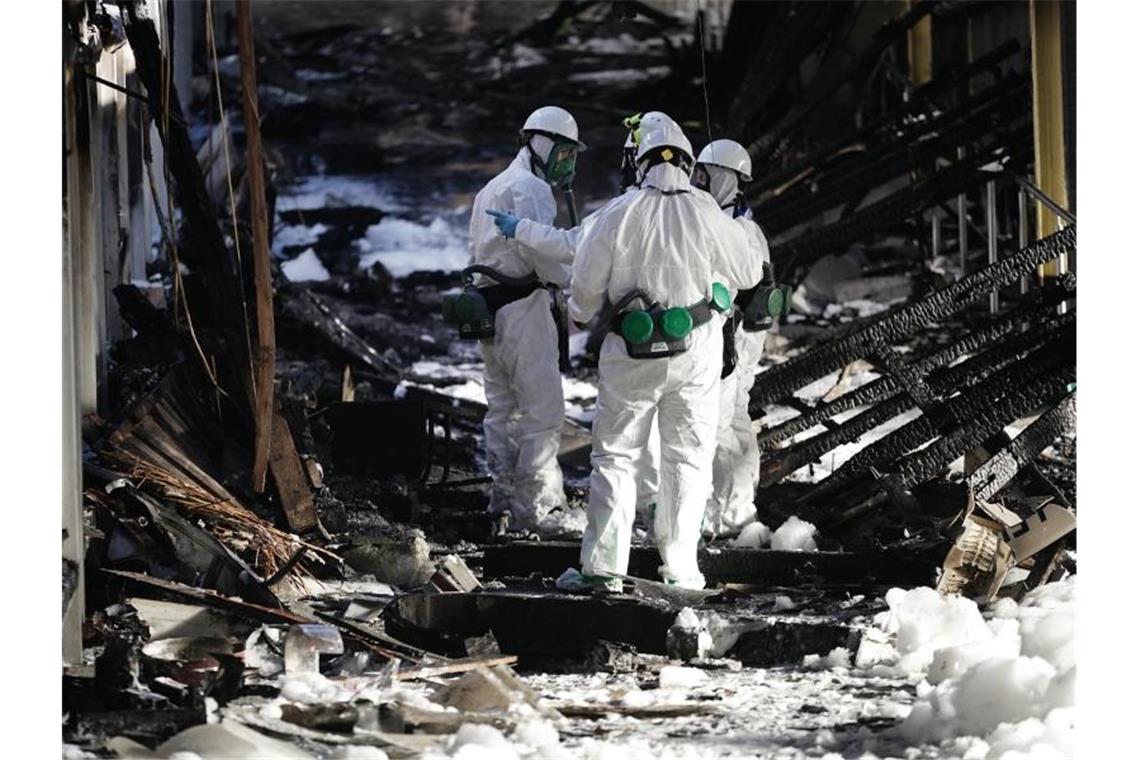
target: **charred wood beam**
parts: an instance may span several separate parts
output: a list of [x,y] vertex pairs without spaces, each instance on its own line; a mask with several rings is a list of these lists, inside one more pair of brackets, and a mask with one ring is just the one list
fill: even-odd
[[757,40],[752,59],[743,80],[738,87],[727,117],[727,134],[740,134],[748,131],[746,125],[755,121],[757,116],[768,113],[767,107],[776,94],[785,87],[791,73],[798,70],[803,60],[812,49],[817,48],[827,35],[835,29],[842,18],[852,10],[852,6],[836,3],[799,3],[785,5],[784,23],[766,25],[762,40]]
[[304,288],[282,288],[275,303],[279,320],[279,329],[292,329],[304,340],[312,343],[322,349],[333,348],[341,357],[380,374],[393,388],[399,381],[402,371],[386,359],[364,339],[348,327],[334,312],[321,297]]
[[[1042,300],[993,322],[979,330],[967,330],[963,338],[950,345],[936,349],[908,364],[916,374],[925,375],[964,355],[978,352],[1020,330],[1027,324],[1048,326],[1057,321],[1056,306],[1068,291],[1058,288],[1048,292]],[[801,415],[759,433],[756,440],[762,449],[774,449],[778,443],[839,414],[861,406],[876,403],[893,395],[900,389],[894,376],[887,375],[848,392],[829,402],[809,406],[796,396],[783,399],[778,403],[800,409]],[[764,408],[750,404],[750,412],[755,420],[763,415]]]
[[[969,428],[979,420],[991,420],[992,410],[1004,396],[1025,395],[1044,375],[1052,379],[1063,375],[1075,362],[1075,329],[1070,327],[1023,360],[992,375],[974,387],[967,389],[859,452],[803,496],[801,500],[809,503],[835,497],[848,483],[875,467],[890,463],[934,439],[960,428]],[[1038,393],[1037,404],[1043,401]]]
[[1066,228],[917,301],[891,311],[838,340],[830,342],[768,370],[752,391],[750,403],[760,405],[774,403],[819,378],[865,355],[870,347],[902,339],[922,325],[939,321],[966,308],[972,303],[988,295],[990,291],[1015,280],[1023,274],[1031,272],[1040,264],[1076,250],[1076,225]]
[[[798,443],[783,451],[772,452],[762,465],[761,485],[770,485],[840,445],[854,440],[917,405],[905,392],[896,394],[838,426],[825,431],[810,439]],[[1019,335],[968,360],[933,375],[929,382],[931,391],[939,396],[974,386],[1024,353],[1047,341],[1061,329],[1075,324],[1075,313],[1055,317],[1051,326]],[[896,392],[899,386],[894,378],[886,377],[864,386],[869,387],[877,384],[882,391]],[[847,395],[857,394],[861,388]]]
[[911,408],[912,403],[905,395],[899,394],[870,408],[839,425],[826,430],[808,440],[800,442],[784,450],[771,453],[762,457],[760,485],[766,487],[775,484],[787,475],[812,462],[817,461],[826,453],[845,443],[855,440],[864,434],[885,423]]
[[826,180],[799,182],[795,187],[753,207],[755,214],[775,233],[789,229],[827,210],[859,198],[872,189],[906,173],[933,166],[937,157],[953,155],[957,146],[970,144],[983,139],[990,145],[1015,144],[1021,132],[1009,128],[1020,120],[1028,124],[1031,111],[1029,80],[1027,76],[1010,77],[963,105],[934,120],[911,127],[887,138],[885,144],[846,159],[834,169],[827,172]]
[[920,483],[935,477],[966,451],[971,451],[1012,422],[1031,414],[1045,403],[1050,403],[1075,382],[1075,366],[1070,365],[1057,372],[1039,378],[1023,388],[1000,399],[996,402],[983,408],[979,414],[967,420],[961,428],[943,437],[927,448],[909,455],[900,461],[897,471],[889,477],[890,485],[899,490],[908,490]]
[[783,168],[756,179],[746,190],[748,198],[757,198],[782,186],[800,176],[810,173],[813,168],[823,163],[846,147],[888,138],[905,128],[906,121],[914,115],[928,111],[933,98],[980,74],[990,70],[1019,51],[1020,45],[1016,39],[1011,39],[966,66],[940,76],[915,90],[911,100],[851,134],[835,140],[806,157]]
[[877,477],[869,486],[851,488],[842,504],[859,500],[854,506],[845,510],[832,521],[825,524],[825,529],[833,529],[854,519],[889,500],[891,495],[906,491],[918,484],[936,477],[965,451],[972,450],[1008,424],[1031,413],[1045,403],[1051,403],[1070,388],[1076,377],[1075,366],[1069,365],[1054,373],[1040,377],[1024,387],[1000,399],[966,424],[920,451],[912,453],[901,460],[892,472],[885,477]]
[[1060,488],[1042,471],[1037,462],[1029,462],[1023,470],[1023,474],[1028,480],[1030,484],[1034,485],[1060,505],[1069,509],[1075,509],[1074,505],[1068,499]]
[[813,82],[806,97],[790,110],[774,127],[750,142],[746,149],[754,157],[758,173],[762,172],[765,163],[774,150],[803,119],[831,97],[845,82],[870,70],[885,49],[912,26],[934,10],[935,3],[923,0],[914,4],[908,12],[877,30],[870,42],[853,65],[844,67],[830,67],[824,76],[817,77]]
[[[840,552],[836,551],[802,552],[724,548],[713,551],[703,549],[698,552],[698,566],[709,583],[744,583],[783,586],[806,584],[837,587],[862,587],[880,585],[923,585],[929,582],[931,573],[944,557],[945,550],[932,552],[928,549],[895,547],[873,552]],[[574,542],[518,542],[484,547],[483,578],[525,577],[535,573],[551,578],[556,577],[568,567],[579,567],[580,544]],[[635,545],[631,550],[628,575],[640,578],[659,579],[660,556],[655,548]]]
[[799,282],[814,262],[826,255],[846,250],[853,243],[874,238],[892,226],[906,220],[914,214],[957,195],[982,183],[985,178],[979,178],[977,169],[984,164],[1005,159],[1026,160],[1032,155],[1031,127],[1026,126],[1016,129],[1002,145],[976,152],[947,169],[942,170],[867,207],[846,218],[827,226],[813,229],[791,240],[771,246],[771,255],[774,267],[781,273],[781,280],[794,284]]
[[1048,446],[1065,433],[1073,428],[1076,422],[1076,411],[1075,394],[1070,394],[1059,404],[1044,414],[1019,435],[998,451],[968,477],[967,482],[980,500],[989,500],[1007,485]]
[[[254,354],[254,384],[252,398],[255,430],[252,475],[252,487],[255,492],[263,492],[270,463],[271,438],[274,432],[273,406],[275,365],[275,346],[272,279],[269,258],[269,225],[264,177],[257,89],[256,58],[251,3],[247,0],[238,0],[236,4],[242,87],[242,99],[247,145],[246,175],[248,184],[254,279],[257,348]],[[288,510],[290,525],[299,531]]]

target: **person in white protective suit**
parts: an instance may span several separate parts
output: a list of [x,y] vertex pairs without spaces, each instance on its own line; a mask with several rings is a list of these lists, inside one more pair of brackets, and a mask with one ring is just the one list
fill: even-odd
[[[755,520],[755,493],[759,482],[760,462],[758,445],[748,410],[749,396],[763,351],[766,331],[744,323],[739,313],[730,322],[735,348],[736,366],[721,382],[716,453],[713,460],[713,489],[707,504],[703,532],[712,536],[738,532],[746,524]],[[742,254],[764,263],[770,262],[768,242],[744,202],[741,184],[751,180],[751,160],[746,150],[736,141],[720,139],[709,143],[698,156],[692,179],[693,185],[709,192],[723,211],[744,229],[749,241],[749,249]]]
[[[653,416],[657,414],[660,434],[660,483],[654,519],[655,540],[663,562],[660,572],[665,581],[692,588],[702,588],[705,581],[697,566],[697,548],[705,504],[711,488],[720,371],[722,362],[722,318],[709,308],[711,298],[727,307],[714,286],[714,275],[728,288],[746,287],[761,279],[760,262],[741,254],[749,245],[742,228],[724,215],[707,193],[696,191],[688,182],[693,153],[688,139],[673,122],[642,133],[636,157],[643,179],[640,189],[609,202],[581,237],[574,262],[569,309],[576,323],[595,317],[607,300],[620,307],[614,321],[615,329],[603,341],[599,362],[599,399],[594,425],[588,520],[581,551],[582,573],[586,580],[614,585],[608,578],[627,571],[636,496],[636,459],[648,444]],[[647,318],[653,326],[652,337],[635,341],[626,328],[631,322],[645,326]],[[671,343],[658,337],[682,324],[692,326],[683,339]],[[670,325],[670,314],[687,312],[688,316]],[[645,347],[660,358],[643,358]],[[628,301],[634,290],[645,295]]]
[[[487,267],[515,282],[530,279],[534,284],[514,290],[508,302],[498,308],[494,317],[494,337],[479,342],[484,363],[484,385],[488,407],[484,420],[486,450],[493,481],[489,510],[495,514],[508,513],[512,529],[546,531],[556,516],[567,508],[561,471],[556,459],[564,414],[556,325],[552,315],[552,296],[544,284],[565,288],[569,283],[572,249],[536,249],[515,238],[513,227],[508,238],[499,233],[494,210],[508,213],[520,227],[529,220],[546,225],[552,224],[557,210],[552,188],[572,179],[575,156],[587,147],[578,140],[578,127],[572,116],[562,108],[547,105],[531,113],[520,131],[520,149],[510,165],[481,189],[474,199],[470,224],[471,264]],[[497,285],[495,278],[479,273],[476,286]]]
[[[510,213],[493,214],[501,232],[512,235],[522,244],[551,260],[572,260],[583,233],[598,218],[598,210],[584,217],[575,228],[563,229],[531,219],[517,219]],[[669,116],[660,111],[651,111],[626,118],[622,123],[629,129],[623,149],[619,197],[636,191],[642,179],[635,159],[641,131],[649,131],[666,123],[675,124]],[[654,422],[649,445],[638,455],[636,476],[637,488],[636,511],[647,524],[651,523],[658,486],[658,451],[656,418]]]

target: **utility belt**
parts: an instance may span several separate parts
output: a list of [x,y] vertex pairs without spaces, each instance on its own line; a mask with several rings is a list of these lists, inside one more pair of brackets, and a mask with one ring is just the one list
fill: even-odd
[[[461,272],[465,284],[463,293],[444,296],[442,306],[443,317],[446,322],[456,325],[461,339],[483,340],[493,338],[495,317],[498,310],[511,303],[524,299],[538,290],[547,289],[551,292],[552,306],[551,311],[558,333],[559,362],[561,371],[569,371],[568,326],[564,300],[558,288],[542,282],[534,274],[521,278],[508,277],[485,265],[472,265]],[[474,274],[482,274],[495,281],[495,284],[475,287]]]
[[[615,314],[610,323],[610,330],[620,335],[625,343],[627,354],[633,359],[652,359],[673,356],[687,351],[690,345],[692,330],[711,321],[714,312],[727,311],[731,306],[727,289],[719,283],[714,283],[712,300],[703,299],[687,307],[674,307],[666,308],[653,301],[641,290],[634,290],[622,297],[613,307]],[[628,304],[637,299],[651,305],[646,309],[627,309]]]
[[775,321],[789,313],[791,304],[791,287],[776,283],[769,263],[764,263],[763,268],[763,276],[760,282],[752,288],[740,291],[734,301],[741,313],[740,324],[746,332],[756,332],[769,329]]
[[761,332],[770,328],[776,320],[788,314],[791,306],[791,288],[775,282],[770,263],[764,262],[762,280],[755,287],[740,291],[734,301],[734,310],[726,321],[724,329],[724,346],[721,379],[727,378],[734,371],[738,360],[734,336],[737,329],[742,328],[749,333]]

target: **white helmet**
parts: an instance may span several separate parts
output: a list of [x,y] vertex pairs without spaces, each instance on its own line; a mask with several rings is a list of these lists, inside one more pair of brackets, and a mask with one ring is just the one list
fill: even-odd
[[627,118],[624,122],[629,129],[624,148],[637,148],[641,136],[666,123],[673,123],[672,119],[661,111],[651,111]]
[[688,157],[691,166],[693,152],[691,144],[678,124],[666,115],[662,114],[663,120],[658,124],[653,124],[648,128],[642,127],[636,157],[636,161],[640,163],[650,151],[662,147],[670,147],[681,151]]
[[728,139],[719,139],[711,142],[704,147],[697,159],[697,163],[719,166],[732,170],[741,175],[742,180],[746,182],[751,180],[751,159],[746,150],[738,142]]
[[585,151],[587,146],[578,139],[579,132],[576,122],[570,113],[561,107],[553,106],[545,106],[536,110],[529,115],[519,133],[535,132],[564,138],[576,142],[580,151]]

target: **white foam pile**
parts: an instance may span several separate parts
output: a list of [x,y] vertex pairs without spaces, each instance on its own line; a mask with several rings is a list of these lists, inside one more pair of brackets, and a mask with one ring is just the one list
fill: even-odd
[[709,681],[709,676],[705,671],[697,668],[672,665],[663,666],[658,675],[660,689],[687,689],[705,684]]
[[315,281],[324,281],[329,279],[329,273],[313,249],[309,248],[293,259],[285,262],[280,266],[285,277],[292,282]]
[[938,743],[946,752],[980,760],[1038,760],[1073,757],[1075,739],[1075,577],[1034,589],[1019,605],[1010,600],[998,600],[983,614],[974,602],[958,597],[942,597],[931,588],[893,589],[885,597],[890,609],[874,619],[880,636],[866,635],[856,656],[856,666],[883,674],[904,674],[919,679],[917,702],[898,730],[912,744]]
[[[697,655],[701,658],[722,658],[735,645],[744,629],[738,622],[718,615],[715,611],[707,610],[697,611],[690,607],[683,607],[675,619],[674,627],[684,631],[697,633]],[[660,684],[662,688],[666,688],[665,683],[686,678],[684,674],[673,672]]]
[[738,536],[731,541],[731,545],[737,548],[758,549],[766,545],[770,544],[772,532],[763,522],[755,521],[744,526]]
[[771,543],[772,549],[782,551],[810,552],[818,550],[813,537],[817,531],[814,525],[795,516],[791,516],[772,534]]
[[802,663],[804,667],[815,670],[832,669],[832,668],[847,669],[851,667],[851,652],[847,648],[841,647],[837,647],[830,651],[825,657],[818,654],[810,654],[805,656]]
[[367,269],[377,262],[382,262],[393,276],[402,277],[415,271],[426,270],[457,271],[467,266],[469,259],[465,228],[466,214],[462,219],[440,216],[435,216],[428,225],[389,216],[367,229],[365,236],[354,243],[361,255],[359,265],[363,269]]
[[291,673],[284,676],[280,681],[280,698],[286,701],[307,704],[320,704],[324,703],[348,701],[352,698],[352,694],[344,689],[340,684],[331,680],[319,673]]
[[536,760],[549,758],[553,760],[569,760],[579,755],[570,753],[560,742],[558,731],[548,720],[537,717],[520,720],[509,737],[493,726],[480,724],[463,724],[443,748],[429,750],[420,756],[426,760],[440,760],[444,758],[457,758],[461,760]]
[[790,516],[782,525],[773,532],[764,524],[758,521],[745,525],[738,536],[730,542],[735,548],[758,549],[769,545],[772,549],[782,551],[818,551],[814,538],[818,531],[812,523],[802,520],[796,516]]

